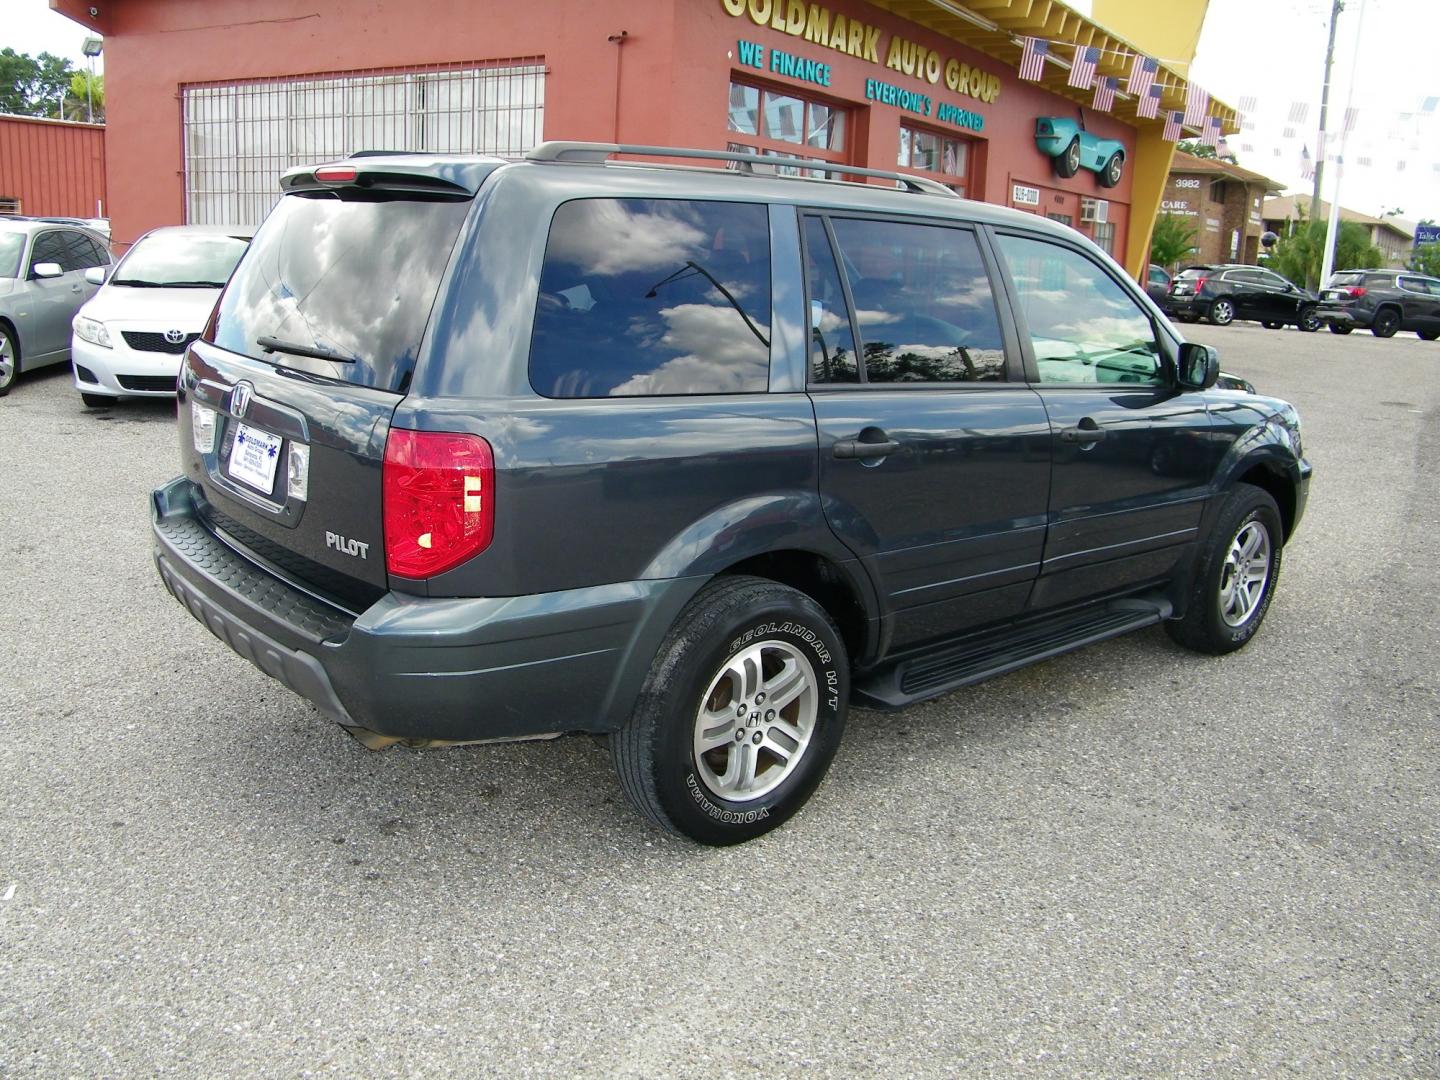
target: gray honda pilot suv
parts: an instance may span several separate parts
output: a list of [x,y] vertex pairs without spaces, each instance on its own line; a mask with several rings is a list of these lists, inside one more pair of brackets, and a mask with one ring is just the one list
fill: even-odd
[[[897,708],[1104,638],[1162,622],[1179,642],[1212,655],[1238,649],[1260,628],[1280,576],[1282,549],[1302,517],[1310,474],[1294,409],[1219,376],[1213,349],[1185,343],[1124,271],[1076,232],[1040,217],[956,198],[937,183],[889,174],[885,186],[762,174],[777,159],[671,149],[545,143],[522,160],[366,155],[292,172],[181,371],[181,475],[153,493],[156,566],[173,596],[229,646],[374,747],[607,733],[623,790],[653,823],[709,844],[743,842],[782,823],[809,799],[837,751],[850,703]],[[620,156],[725,159],[729,169],[612,160]]]

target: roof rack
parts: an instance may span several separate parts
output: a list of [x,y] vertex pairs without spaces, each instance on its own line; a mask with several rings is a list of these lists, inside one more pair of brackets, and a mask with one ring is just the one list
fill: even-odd
[[526,160],[537,162],[603,163],[609,158],[617,154],[700,159],[731,162],[751,166],[745,172],[754,174],[754,165],[783,165],[830,173],[875,177],[899,182],[912,192],[960,198],[957,193],[935,180],[908,174],[825,161],[815,161],[798,157],[763,155],[704,149],[592,142],[560,141],[547,141],[536,146],[525,155]]

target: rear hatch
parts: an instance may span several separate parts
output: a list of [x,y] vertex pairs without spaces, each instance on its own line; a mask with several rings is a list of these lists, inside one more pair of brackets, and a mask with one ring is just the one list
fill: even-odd
[[1188,269],[1181,272],[1171,284],[1170,295],[1179,297],[1186,296],[1191,296],[1197,293],[1204,283],[1211,271],[1200,269]]
[[1341,272],[1333,274],[1320,294],[1321,299],[1332,305],[1344,306],[1363,296],[1365,291],[1363,287],[1364,274]]
[[382,467],[391,417],[408,388],[444,270],[481,182],[499,161],[376,157],[287,174],[281,185],[286,192],[258,232],[221,297],[210,325],[189,352],[181,381],[181,448],[187,474],[201,488],[200,512],[221,537],[297,585],[357,612],[388,588],[382,520]]

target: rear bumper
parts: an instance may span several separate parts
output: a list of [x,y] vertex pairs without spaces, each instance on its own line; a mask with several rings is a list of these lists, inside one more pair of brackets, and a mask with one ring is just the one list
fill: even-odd
[[232,548],[196,515],[189,482],[179,477],[152,494],[155,564],[170,594],[230,648],[341,723],[397,738],[451,740],[508,739],[571,731],[611,731],[629,713],[665,630],[703,581],[694,578],[630,582],[520,597],[434,599],[389,593],[364,612],[353,615],[307,594]]
[[1316,309],[1316,315],[1323,322],[1343,326],[1349,326],[1355,328],[1368,328],[1373,322],[1373,312],[1358,311],[1346,308],[1321,304]]
[[1162,309],[1169,315],[1176,315],[1196,318],[1204,316],[1209,311],[1210,301],[1189,297],[1178,298],[1168,295],[1161,303]]

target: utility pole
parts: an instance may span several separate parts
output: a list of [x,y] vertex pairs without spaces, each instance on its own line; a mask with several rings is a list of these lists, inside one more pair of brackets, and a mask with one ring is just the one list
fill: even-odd
[[1325,62],[1319,118],[1319,131],[1315,159],[1312,201],[1309,210],[1309,219],[1317,220],[1326,150],[1328,103],[1333,57],[1338,19],[1345,6],[1343,0],[1333,0]]

